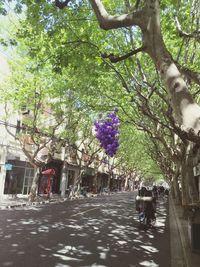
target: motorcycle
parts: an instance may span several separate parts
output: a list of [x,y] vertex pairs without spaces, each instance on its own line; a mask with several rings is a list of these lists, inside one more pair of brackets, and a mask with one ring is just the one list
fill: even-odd
[[155,206],[153,197],[145,197],[137,196],[136,199],[136,210],[138,211],[139,217],[139,221],[141,227],[142,225],[145,229],[154,227],[156,222],[155,210]]

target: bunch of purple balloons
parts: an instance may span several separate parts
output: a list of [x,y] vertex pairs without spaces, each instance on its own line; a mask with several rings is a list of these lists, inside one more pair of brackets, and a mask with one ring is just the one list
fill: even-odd
[[100,142],[101,147],[105,149],[106,154],[112,157],[115,155],[119,146],[118,138],[119,134],[118,127],[119,129],[119,119],[114,111],[113,113],[109,113],[105,119],[102,119],[95,122],[95,126],[96,136],[97,138]]

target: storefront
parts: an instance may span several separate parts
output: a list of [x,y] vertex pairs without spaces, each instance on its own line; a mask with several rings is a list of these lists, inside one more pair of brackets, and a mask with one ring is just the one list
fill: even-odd
[[97,180],[97,192],[101,192],[103,189],[108,187],[108,181],[109,175],[105,173],[98,173]]
[[[56,194],[60,193],[60,184],[61,174],[63,163],[63,161],[59,160],[54,160],[50,162],[43,168],[42,169],[39,179],[38,188],[38,194],[48,194],[46,193],[50,190],[50,193],[54,193]],[[51,170],[53,171],[50,173],[44,171]],[[50,186],[50,189],[49,188]]]
[[25,161],[15,160],[9,160],[5,163],[4,167],[6,171],[6,175],[4,187],[4,194],[22,194],[26,195],[30,193],[30,190],[32,182],[34,175],[34,169],[29,162]]
[[113,191],[121,191],[122,187],[122,177],[118,176],[114,174],[113,174],[110,181],[110,190]]
[[87,188],[85,189],[89,192],[91,192],[95,189],[93,188],[94,186],[94,173],[95,175],[94,170],[95,169],[88,167],[87,168],[83,173],[82,177],[82,181],[81,186],[85,188]]

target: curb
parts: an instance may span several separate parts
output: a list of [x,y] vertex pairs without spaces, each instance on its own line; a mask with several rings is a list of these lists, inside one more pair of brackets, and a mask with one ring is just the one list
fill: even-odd
[[[3,206],[2,207],[0,202],[0,210],[10,209],[18,207],[33,206],[41,205],[45,204],[58,203],[62,203],[66,201],[71,201],[75,200],[84,199],[84,197],[74,197],[70,199],[70,198],[65,197],[65,198],[55,200],[53,199],[45,200],[37,202],[28,202],[28,201],[23,203],[15,204],[8,204]],[[101,196],[100,194],[97,194],[93,195],[87,196],[87,198],[95,198]],[[111,195],[109,194],[104,194],[107,195]]]
[[[75,197],[70,199],[65,197],[66,198],[54,200],[53,199],[45,200],[37,202],[28,202],[28,201],[23,203],[9,204],[2,206],[0,204],[0,210],[10,209],[18,207],[33,206],[41,205],[45,204],[62,203],[66,201],[71,201],[80,199],[84,199],[81,197]],[[98,195],[92,195],[87,198],[99,197],[98,196]]]
[[0,209],[10,209],[18,207],[34,206],[40,205],[54,203],[61,203],[66,201],[68,199],[63,199],[61,200],[47,200],[36,202],[26,202],[18,204],[11,204],[11,205],[9,204],[4,206],[0,206]]

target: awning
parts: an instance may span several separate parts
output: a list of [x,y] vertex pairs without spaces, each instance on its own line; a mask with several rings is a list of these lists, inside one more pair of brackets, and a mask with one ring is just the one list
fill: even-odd
[[44,175],[48,175],[46,176],[51,175],[55,175],[55,170],[53,169],[49,169],[42,171],[43,176]]

